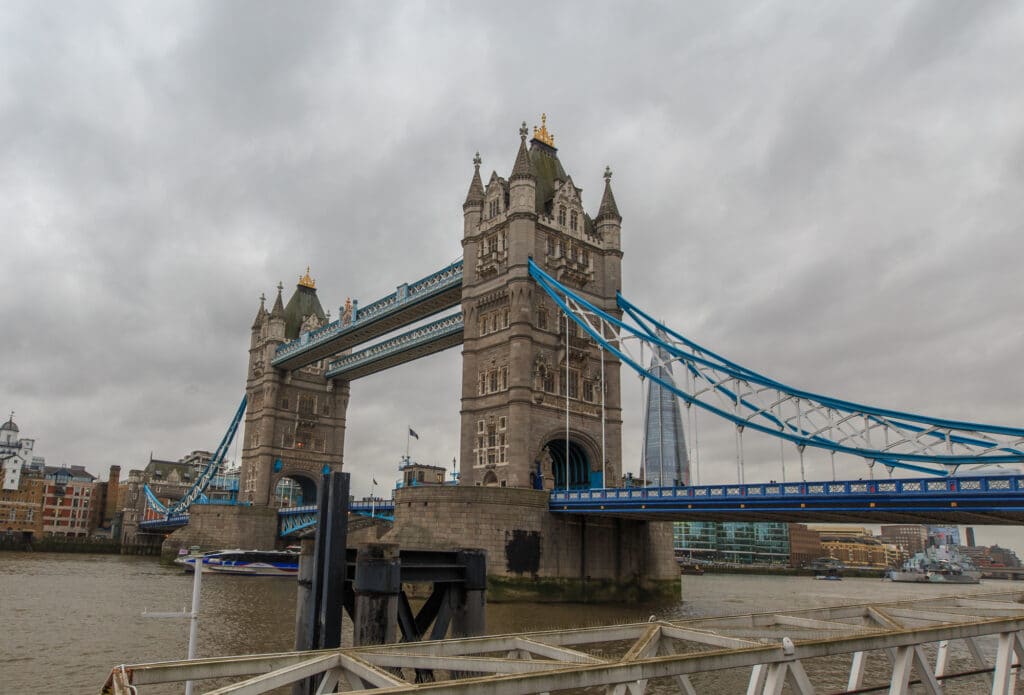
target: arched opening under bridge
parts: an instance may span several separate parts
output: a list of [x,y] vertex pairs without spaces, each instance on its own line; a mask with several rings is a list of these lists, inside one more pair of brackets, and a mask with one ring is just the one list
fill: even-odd
[[317,484],[311,477],[298,473],[293,472],[279,478],[274,487],[272,502],[273,506],[283,508],[313,505],[317,505]]
[[[585,448],[577,442],[569,440],[568,449],[568,463],[569,489],[587,489],[601,486],[600,473],[592,474],[589,456]],[[565,439],[553,439],[545,446],[550,457],[554,482],[554,489],[566,489],[566,460],[567,448]]]

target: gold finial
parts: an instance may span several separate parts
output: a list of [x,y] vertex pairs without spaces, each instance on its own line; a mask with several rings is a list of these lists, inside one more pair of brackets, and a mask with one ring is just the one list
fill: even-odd
[[310,273],[310,267],[307,265],[306,274],[299,279],[298,284],[300,286],[307,287],[313,289],[316,287],[315,281],[311,278]]
[[539,129],[534,125],[533,138],[549,146],[554,147],[554,135],[548,131],[546,127],[546,113],[542,113],[542,124]]

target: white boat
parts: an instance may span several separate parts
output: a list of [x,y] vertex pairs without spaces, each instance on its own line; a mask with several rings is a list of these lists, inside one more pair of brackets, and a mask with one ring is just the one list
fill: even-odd
[[202,562],[205,572],[255,576],[297,576],[298,570],[299,553],[291,550],[271,551],[235,549],[210,552],[199,555],[193,554],[181,556],[174,561],[182,565],[186,571],[194,571],[196,562]]
[[921,583],[978,584],[981,578],[981,572],[967,557],[963,556],[952,546],[933,546],[907,560],[899,570],[894,570],[889,574],[893,582]]

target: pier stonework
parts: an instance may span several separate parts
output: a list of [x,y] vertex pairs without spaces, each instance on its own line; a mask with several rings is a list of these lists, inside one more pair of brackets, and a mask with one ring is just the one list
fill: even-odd
[[672,552],[672,522],[644,522],[605,518],[599,520],[555,515],[548,510],[548,492],[519,488],[498,488],[478,486],[424,486],[399,489],[396,493],[394,529],[383,538],[409,549],[444,548],[481,548],[487,552],[488,600],[583,601],[599,602],[613,600],[643,601],[675,596],[678,592],[679,571]]
[[303,504],[315,504],[319,482],[325,470],[340,471],[343,457],[346,412],[349,395],[348,381],[324,379],[324,360],[318,360],[299,369],[284,371],[270,365],[277,347],[328,322],[317,296],[315,283],[306,269],[286,307],[283,303],[280,283],[273,308],[267,312],[262,298],[252,327],[246,392],[248,400],[242,444],[242,470],[239,494],[240,501],[260,506],[274,505],[274,490],[282,478],[291,478],[299,484],[303,495]]
[[188,525],[176,530],[163,541],[160,554],[164,560],[174,560],[180,549],[198,546],[204,550],[213,550],[227,548],[254,548],[267,549],[274,548],[277,540],[277,510],[264,506],[224,505],[192,505]]

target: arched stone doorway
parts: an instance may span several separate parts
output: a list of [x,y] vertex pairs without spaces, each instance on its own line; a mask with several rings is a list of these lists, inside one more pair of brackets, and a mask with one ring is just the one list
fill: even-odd
[[271,499],[272,505],[279,508],[316,505],[318,488],[317,483],[310,477],[301,473],[293,472],[281,476],[275,481]]
[[499,484],[497,477],[493,471],[487,471],[483,479],[483,486],[498,486]]
[[551,471],[554,481],[554,489],[565,489],[567,468],[569,477],[569,489],[588,489],[595,486],[600,486],[600,482],[593,479],[591,472],[590,459],[585,448],[577,442],[570,440],[568,446],[568,467],[566,463],[567,448],[565,439],[554,439],[549,441],[545,447],[551,462]]

